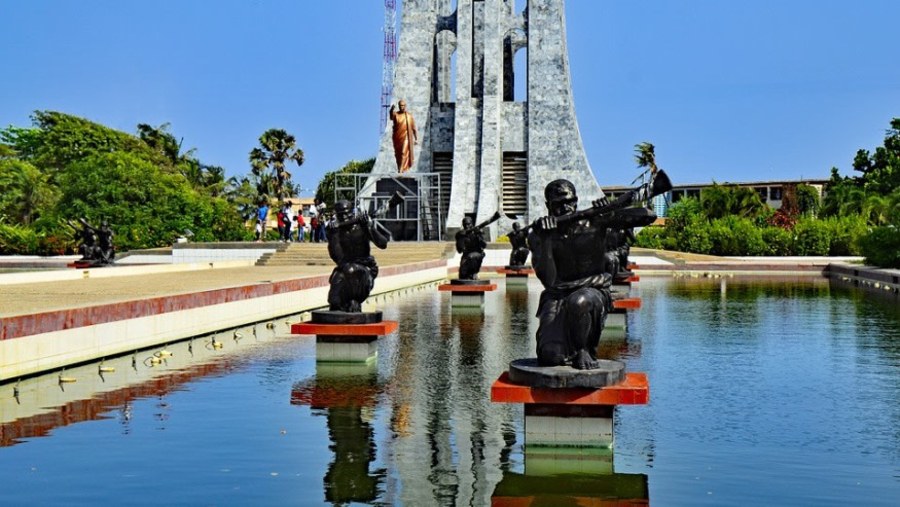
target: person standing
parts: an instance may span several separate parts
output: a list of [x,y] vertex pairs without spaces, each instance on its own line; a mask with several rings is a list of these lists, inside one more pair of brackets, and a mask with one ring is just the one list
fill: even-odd
[[265,240],[266,232],[267,218],[269,209],[267,203],[264,201],[260,201],[257,213],[257,234],[256,241],[260,242]]
[[298,232],[297,236],[299,242],[305,242],[305,234],[306,224],[302,212],[299,212],[296,219],[297,223],[297,232]]
[[390,117],[392,121],[392,139],[396,161],[399,173],[404,173],[410,170],[414,163],[414,158],[413,149],[418,140],[418,135],[416,126],[412,115],[406,110],[406,101],[400,100],[396,109],[392,104],[390,111]]
[[294,220],[294,216],[291,201],[286,201],[283,207],[283,233],[282,240],[287,243],[291,241],[291,235],[292,227]]
[[317,232],[319,221],[319,215],[313,215],[310,220],[310,228],[311,226],[310,235],[310,242],[318,242],[318,236]]

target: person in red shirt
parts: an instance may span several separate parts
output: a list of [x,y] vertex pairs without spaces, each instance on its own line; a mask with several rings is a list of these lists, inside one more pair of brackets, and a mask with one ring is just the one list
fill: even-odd
[[319,224],[317,215],[313,215],[310,220],[311,232],[311,242],[318,242],[318,237],[316,233]]

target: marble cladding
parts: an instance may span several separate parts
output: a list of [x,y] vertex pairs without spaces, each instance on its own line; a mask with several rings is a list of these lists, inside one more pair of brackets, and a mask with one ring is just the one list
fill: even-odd
[[[449,232],[456,230],[465,214],[475,214],[478,222],[487,218],[501,207],[503,152],[528,152],[528,215],[519,219],[525,223],[546,214],[543,191],[547,183],[558,178],[570,179],[578,190],[580,199],[586,203],[603,195],[587,160],[574,109],[566,42],[564,0],[529,0],[527,11],[513,13],[513,2],[502,0],[457,0],[457,9],[454,13],[448,0],[405,0],[401,22],[399,50],[394,79],[394,101],[405,98],[419,128],[419,142],[415,150],[416,161],[413,172],[432,172],[433,152],[454,152],[451,198],[447,219]],[[527,49],[527,102],[510,102],[504,93],[506,73],[504,57],[522,48]],[[383,134],[374,170],[374,175],[397,173],[389,124]],[[455,47],[455,103],[452,108],[445,101],[450,94],[447,82],[454,73],[448,66]],[[489,238],[494,239],[508,230],[512,222],[504,220],[490,227]]]

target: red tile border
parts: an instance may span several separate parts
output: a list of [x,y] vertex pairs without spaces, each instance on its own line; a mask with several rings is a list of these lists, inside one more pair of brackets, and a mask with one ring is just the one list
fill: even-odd
[[398,321],[383,321],[379,323],[363,324],[323,324],[306,322],[302,323],[296,323],[291,325],[291,334],[300,335],[324,335],[365,336],[383,336],[391,333],[395,331],[400,327]]
[[613,300],[613,309],[622,309],[631,310],[640,309],[643,301],[639,298],[622,298],[624,299]]
[[438,291],[449,291],[455,293],[482,293],[496,290],[498,286],[497,284],[469,285],[462,285],[445,284],[438,286]]
[[[144,317],[226,303],[246,300],[328,286],[329,275],[314,276],[268,283],[260,283],[236,287],[122,302],[7,317],[0,319],[0,340],[9,340],[39,334]],[[379,277],[393,276],[446,266],[446,260],[435,260],[396,266],[388,266],[380,269]]]
[[491,387],[491,401],[498,403],[519,403],[530,404],[535,403],[550,404],[585,405],[634,405],[647,404],[649,400],[649,386],[646,373],[627,373],[624,381],[618,384],[598,389],[586,388],[538,388],[514,384],[509,381],[508,372],[504,372]]

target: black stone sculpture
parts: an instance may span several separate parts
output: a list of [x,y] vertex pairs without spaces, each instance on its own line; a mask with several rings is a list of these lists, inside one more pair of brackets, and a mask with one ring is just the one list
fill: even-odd
[[391,235],[366,213],[354,214],[352,203],[342,199],[334,205],[335,218],[326,225],[329,255],[336,265],[330,277],[330,287],[328,298],[330,311],[360,312],[362,304],[371,292],[379,269],[375,260],[371,255],[370,243],[374,243],[379,249],[386,249]]
[[605,271],[615,278],[613,279],[625,278],[631,274],[628,270],[628,257],[630,253],[630,246],[636,240],[632,228],[610,228],[607,232],[607,248],[606,259],[607,267]]
[[626,208],[633,203],[643,201],[671,189],[671,184],[663,171],[659,171],[650,182],[625,194],[611,203],[605,198],[594,202],[591,208],[576,212],[578,199],[574,185],[566,179],[552,181],[545,187],[545,197],[549,215],[539,219],[531,225],[528,240],[532,253],[532,266],[545,288],[540,297],[538,312],[540,323],[537,332],[537,359],[540,366],[557,366],[568,365],[578,369],[596,369],[601,363],[596,356],[596,350],[612,301],[610,293],[611,276],[606,270],[606,235],[609,228],[623,229],[648,225],[655,220],[655,213],[645,208]]
[[110,228],[107,221],[105,219],[99,228],[94,227],[87,222],[83,217],[78,220],[82,226],[76,235],[76,240],[80,241],[77,252],[83,256],[78,262],[93,267],[98,267],[108,265],[114,263],[115,251],[112,240],[113,236],[113,232]]
[[508,235],[512,249],[510,256],[508,268],[514,269],[523,268],[530,252],[527,245],[527,239],[528,231],[522,229],[517,221],[512,224],[512,230]]
[[458,279],[463,281],[468,280],[476,280],[484,258],[484,251],[486,244],[482,230],[492,223],[501,218],[500,212],[496,212],[491,218],[480,224],[476,225],[471,217],[465,217],[462,222],[462,229],[456,233],[455,239],[456,243],[456,251],[462,255],[460,263]]

